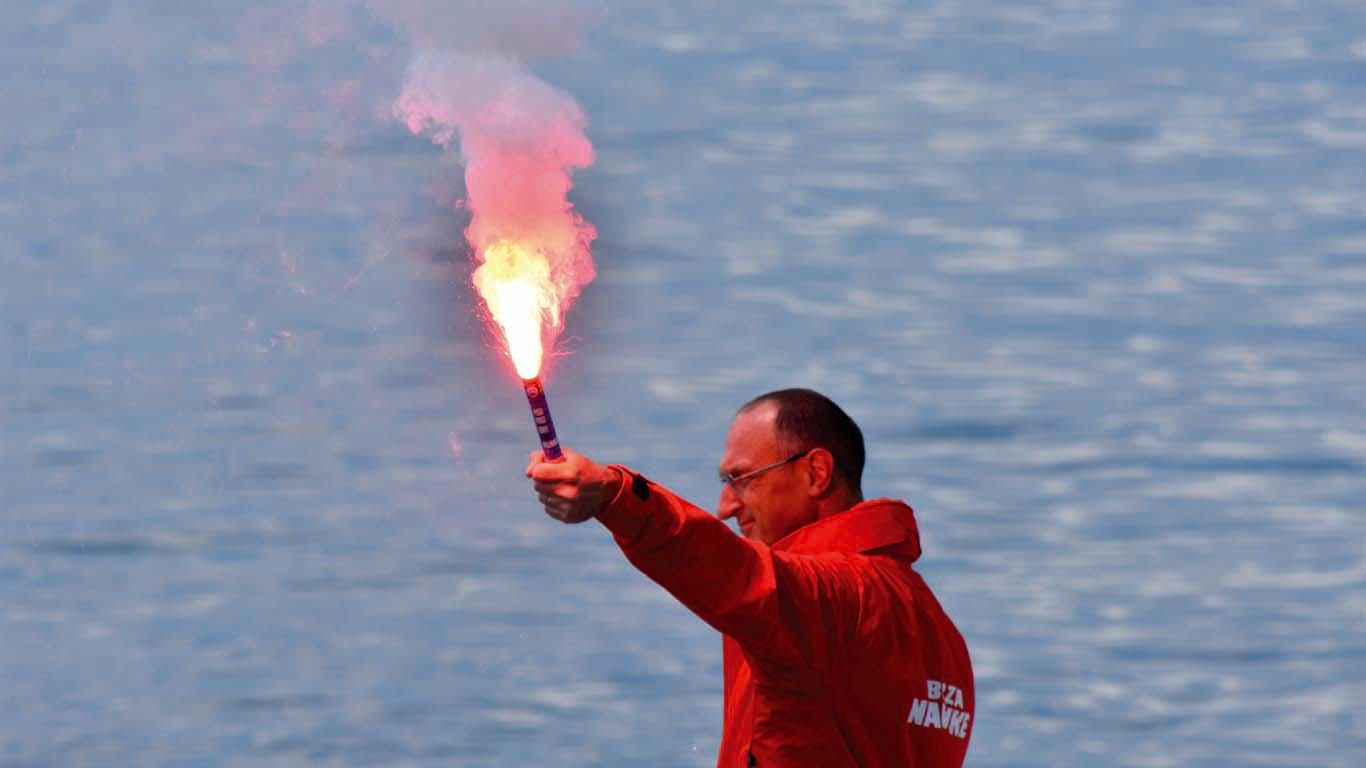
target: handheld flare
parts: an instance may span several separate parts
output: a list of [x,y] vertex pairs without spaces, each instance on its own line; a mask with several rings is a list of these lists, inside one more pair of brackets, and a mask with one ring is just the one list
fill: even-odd
[[542,384],[538,376],[523,380],[524,390],[536,425],[544,457],[549,461],[559,461],[563,456]]

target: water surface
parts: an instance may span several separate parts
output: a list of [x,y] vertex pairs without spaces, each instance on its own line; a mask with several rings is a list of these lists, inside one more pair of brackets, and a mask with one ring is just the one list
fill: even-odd
[[[709,507],[722,437],[733,407],[765,389],[800,384],[829,392],[863,424],[871,450],[865,488],[915,505],[927,550],[921,568],[969,640],[979,697],[970,766],[1355,766],[1366,762],[1366,480],[1366,197],[1360,192],[1366,133],[1366,23],[1354,4],[1257,2],[1225,7],[1168,3],[789,3],[724,9],[702,2],[605,9],[573,54],[534,67],[585,105],[599,163],[579,175],[574,201],[599,228],[599,277],[573,312],[549,392],[562,437],[591,456],[625,462]],[[562,528],[539,515],[519,473],[534,439],[517,386],[497,361],[468,289],[456,161],[386,118],[410,49],[399,34],[359,14],[224,3],[163,6],[22,1],[7,8],[0,58],[0,536],[0,763],[8,765],[712,765],[721,728],[719,638],[626,564],[601,528]]]

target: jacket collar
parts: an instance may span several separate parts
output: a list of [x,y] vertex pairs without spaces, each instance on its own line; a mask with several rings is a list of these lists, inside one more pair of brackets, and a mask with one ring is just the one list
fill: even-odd
[[917,526],[912,508],[902,501],[889,499],[877,499],[862,502],[847,510],[799,528],[772,545],[772,549],[800,554],[813,554],[825,552],[873,553],[913,562],[920,556],[921,550]]

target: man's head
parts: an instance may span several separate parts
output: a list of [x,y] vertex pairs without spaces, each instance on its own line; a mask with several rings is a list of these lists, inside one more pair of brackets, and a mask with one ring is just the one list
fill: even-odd
[[807,389],[784,389],[760,395],[741,407],[730,426],[720,467],[723,483],[717,514],[722,519],[736,518],[745,537],[772,544],[803,525],[842,511],[862,500],[861,481],[865,452],[861,430],[841,408],[825,396]]

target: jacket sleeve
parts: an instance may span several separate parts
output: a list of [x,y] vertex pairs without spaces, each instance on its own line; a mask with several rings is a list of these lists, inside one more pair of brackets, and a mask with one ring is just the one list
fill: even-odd
[[827,669],[854,636],[867,580],[862,557],[837,553],[806,555],[774,551],[763,543],[750,541],[735,534],[722,520],[625,468],[613,465],[623,478],[621,491],[598,517],[631,563],[715,629],[737,640],[747,651],[780,663]]

